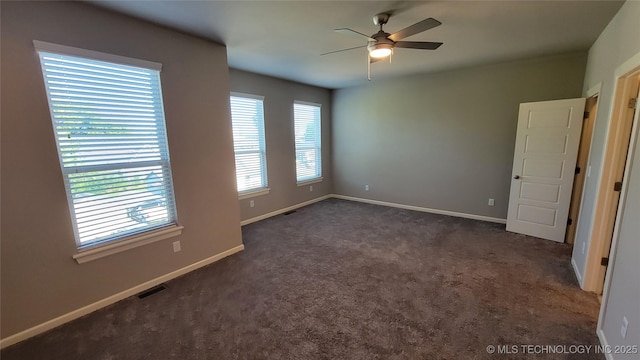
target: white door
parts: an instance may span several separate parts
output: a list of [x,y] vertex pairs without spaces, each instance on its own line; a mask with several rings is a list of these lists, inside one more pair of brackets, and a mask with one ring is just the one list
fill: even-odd
[[520,105],[506,229],[515,232],[560,242],[564,241],[578,149],[580,140],[585,104],[585,98],[526,103]]

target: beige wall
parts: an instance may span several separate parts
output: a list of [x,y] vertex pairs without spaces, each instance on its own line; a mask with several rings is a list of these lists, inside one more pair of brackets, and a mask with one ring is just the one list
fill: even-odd
[[[381,81],[333,92],[319,88],[235,70],[228,71],[225,47],[81,3],[1,2],[1,177],[1,337],[9,336],[132,287],[241,245],[239,222],[331,193],[505,219],[519,102],[576,97],[581,93],[586,55],[581,53]],[[181,236],[182,252],[174,253],[169,239],[80,265],[71,258],[75,245],[38,59],[32,44],[34,39],[163,63],[162,83],[179,222],[185,229]],[[585,217],[589,217],[599,177],[613,89],[613,70],[640,50],[639,2],[627,2],[589,52],[584,89],[603,82],[591,159],[594,175],[586,182]],[[265,118],[270,194],[253,198],[256,207],[249,208],[249,199],[237,201],[228,99],[230,90],[265,96]],[[637,218],[640,214],[637,202],[627,201],[607,309],[602,330],[610,344],[639,343],[638,266]],[[291,104],[295,99],[323,104],[323,181],[313,187],[296,187]],[[636,150],[628,197],[637,201],[640,150]],[[582,221],[575,241],[588,241],[590,221]],[[621,316],[628,316],[630,324],[626,342],[619,338]],[[487,206],[488,197],[497,199],[494,207]],[[582,271],[585,261],[574,254]]]
[[[365,86],[334,91],[333,108],[334,193],[343,195],[502,219],[506,218],[519,103],[524,102],[580,97],[587,53],[575,53],[562,56],[497,64],[434,74],[428,74],[383,81],[375,80]],[[495,207],[488,206],[488,198],[495,198]],[[365,191],[365,184],[370,185],[370,191]]]
[[[229,79],[225,47],[80,3],[44,2],[3,2],[1,10],[1,118],[2,122],[1,147],[2,164],[1,193],[1,333],[4,338],[152,279],[241,245],[239,208],[235,187],[234,164],[228,99]],[[32,43],[34,39],[163,63],[161,76],[179,223],[184,226],[181,252],[173,253],[171,240],[165,240],[80,265],[71,258],[75,251],[75,243],[38,58]]]
[[[587,253],[590,251],[593,209],[601,175],[607,132],[610,121],[610,112],[613,104],[616,69],[633,57],[640,60],[640,1],[627,1],[590,49],[584,87],[585,91],[602,82],[590,161],[593,175],[586,181],[584,198],[573,256],[581,277],[585,275]],[[640,345],[640,267],[639,263],[640,253],[640,226],[638,220],[640,216],[640,146],[636,145],[629,164],[631,172],[627,182],[628,187],[622,210],[619,238],[614,249],[615,254],[614,261],[608,268],[611,273],[610,288],[603,302],[602,321],[599,325],[599,334],[604,341],[610,345]],[[623,317],[627,316],[629,323],[626,339],[622,339],[620,331]],[[638,354],[619,354],[613,354],[612,359],[638,359]],[[583,243],[586,249],[585,253],[582,252]]]
[[[242,220],[250,219],[326,195],[331,193],[331,108],[331,90],[233,69],[230,72],[231,91],[264,96],[265,135],[267,155],[268,186],[271,190],[269,194],[240,200],[241,214]],[[297,100],[321,104],[322,130],[322,170],[324,181],[313,184],[313,191],[309,191],[309,186],[297,186],[296,181],[294,136],[293,131],[293,100]],[[253,199],[255,207],[251,208],[249,203]]]
[[[640,3],[632,1],[624,4],[622,8],[610,23],[590,50],[584,84],[584,92],[601,83],[601,88],[589,161],[592,175],[585,180],[584,195],[576,235],[573,258],[581,277],[585,277],[586,260],[590,244],[592,221],[598,188],[602,169],[606,137],[610,121],[610,114],[613,101],[615,81],[614,70],[635,54],[640,51],[640,33],[637,20],[640,13]],[[582,252],[583,246],[586,250]]]

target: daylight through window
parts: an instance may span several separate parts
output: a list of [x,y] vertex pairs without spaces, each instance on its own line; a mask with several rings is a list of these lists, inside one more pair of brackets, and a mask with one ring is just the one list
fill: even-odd
[[298,183],[317,179],[322,176],[321,152],[321,110],[320,105],[300,102],[294,102],[294,125],[295,135],[296,169]]
[[265,137],[264,132],[263,98],[255,96],[239,94],[234,94],[230,98],[236,169],[237,186],[240,194],[267,188]]
[[49,52],[38,48],[58,151],[78,245],[84,247],[175,224],[176,215],[161,90],[159,69],[151,69]]

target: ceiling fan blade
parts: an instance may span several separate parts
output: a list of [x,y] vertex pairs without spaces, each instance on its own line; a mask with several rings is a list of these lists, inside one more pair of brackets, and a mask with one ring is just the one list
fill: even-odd
[[395,43],[395,47],[402,48],[425,49],[430,50],[434,50],[440,47],[443,43],[441,42],[425,42],[405,41],[399,41]]
[[367,46],[365,45],[361,46],[359,46],[350,48],[333,51],[321,54],[319,55],[322,56],[335,53],[351,50],[362,48],[364,48]]
[[372,41],[376,40],[374,39],[369,36],[351,29],[347,28],[341,28],[339,29],[335,29],[334,31],[339,33],[348,35],[352,36],[363,37],[367,38],[367,39]]
[[431,18],[426,19],[421,21],[417,23],[403,29],[389,36],[390,40],[397,41],[405,38],[441,25],[441,22],[435,19]]

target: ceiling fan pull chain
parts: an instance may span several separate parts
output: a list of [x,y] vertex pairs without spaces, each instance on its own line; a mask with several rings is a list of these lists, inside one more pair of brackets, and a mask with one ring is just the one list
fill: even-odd
[[367,54],[367,69],[368,81],[371,81],[371,58],[369,54]]

